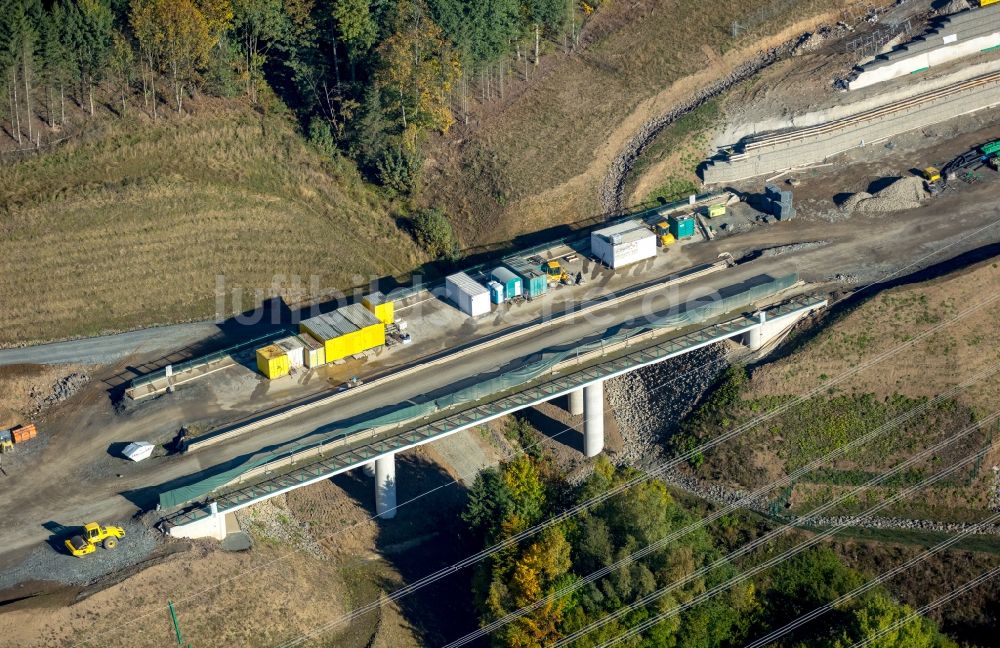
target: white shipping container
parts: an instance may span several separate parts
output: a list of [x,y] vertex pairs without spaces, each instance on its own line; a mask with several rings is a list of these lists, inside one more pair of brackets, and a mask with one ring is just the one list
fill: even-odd
[[464,272],[460,272],[446,278],[446,292],[447,298],[458,306],[461,311],[473,317],[477,317],[491,312],[489,289],[474,280]]
[[612,268],[620,268],[647,259],[655,257],[657,253],[656,240],[656,235],[639,220],[632,220],[615,226],[592,232],[591,237],[591,254]]
[[294,336],[274,342],[277,346],[286,352],[291,367],[304,367],[304,348],[303,343]]

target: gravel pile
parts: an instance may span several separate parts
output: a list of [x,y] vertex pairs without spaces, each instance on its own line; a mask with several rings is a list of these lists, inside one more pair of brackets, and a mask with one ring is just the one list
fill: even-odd
[[851,196],[841,205],[841,209],[846,212],[884,213],[912,209],[920,206],[922,201],[927,196],[922,179],[916,176],[900,178],[874,194],[860,192]]
[[81,372],[74,372],[58,380],[53,384],[47,394],[33,388],[29,396],[32,401],[31,412],[32,416],[50,407],[71,397],[90,381],[90,376]]
[[646,367],[606,381],[605,386],[606,394],[623,439],[623,450],[615,457],[618,463],[646,468],[662,460],[664,453],[663,446],[670,435],[676,431],[680,420],[688,413],[705,391],[729,364],[726,345],[722,343],[694,351],[674,359]]
[[125,531],[125,536],[114,550],[105,550],[99,547],[94,553],[84,557],[75,557],[69,554],[63,545],[63,541],[75,532],[71,529],[52,540],[35,548],[21,564],[14,568],[0,573],[0,589],[5,589],[25,581],[53,581],[69,585],[87,585],[106,575],[129,567],[145,560],[162,541],[162,534],[134,520],[124,522],[110,521],[106,523],[121,526]]
[[855,211],[859,204],[864,201],[873,198],[872,194],[865,192],[859,192],[852,195],[840,205],[842,211],[849,213]]
[[761,257],[773,257],[785,254],[804,251],[822,247],[829,244],[829,241],[819,241],[807,242],[778,246],[762,250]]
[[971,9],[971,6],[967,0],[950,0],[946,2],[939,2],[935,3],[935,8],[941,16],[949,15],[957,12]]

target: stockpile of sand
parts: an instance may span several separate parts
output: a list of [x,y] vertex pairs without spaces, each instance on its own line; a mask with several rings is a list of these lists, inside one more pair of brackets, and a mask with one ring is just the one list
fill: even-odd
[[854,211],[871,213],[876,212],[891,212],[912,209],[920,206],[922,200],[927,196],[922,178],[916,177],[905,177],[896,180],[884,188],[872,194],[865,192],[860,192],[849,197],[841,206],[841,210],[849,213]]

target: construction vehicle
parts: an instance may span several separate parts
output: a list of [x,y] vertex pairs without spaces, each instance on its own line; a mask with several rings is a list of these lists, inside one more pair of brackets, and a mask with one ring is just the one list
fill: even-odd
[[977,176],[973,173],[985,165],[996,165],[993,161],[1000,153],[1000,140],[995,140],[970,150],[952,160],[941,170],[941,174],[945,180],[955,178],[964,179]]
[[922,174],[923,178],[929,183],[933,184],[939,182],[941,179],[941,173],[939,169],[933,166],[923,169]]
[[544,268],[549,282],[555,282],[568,283],[570,280],[570,276],[562,267],[558,260],[551,260],[546,263]]
[[0,430],[0,453],[4,453],[9,451],[13,451],[14,447],[11,430]]
[[101,545],[106,550],[116,549],[119,539],[125,537],[125,531],[120,527],[109,525],[103,527],[97,522],[86,523],[82,535],[75,535],[65,541],[65,545],[72,555],[78,557],[85,556],[96,551],[97,545]]
[[655,226],[654,231],[657,237],[657,242],[660,246],[665,248],[673,245],[676,241],[676,239],[670,231],[669,224],[667,221],[662,221]]

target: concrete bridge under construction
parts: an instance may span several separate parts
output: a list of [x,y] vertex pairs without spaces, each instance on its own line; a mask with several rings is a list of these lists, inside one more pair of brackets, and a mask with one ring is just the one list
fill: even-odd
[[656,325],[649,325],[561,348],[542,369],[526,375],[509,372],[516,377],[498,383],[496,378],[479,382],[481,389],[468,399],[443,406],[441,399],[418,411],[421,416],[378,417],[356,424],[349,433],[337,433],[314,445],[263,461],[244,471],[226,473],[209,483],[211,490],[181,511],[164,516],[163,525],[172,537],[226,537],[225,515],[278,495],[324,480],[359,467],[375,477],[376,513],[385,520],[394,517],[396,506],[396,454],[553,399],[567,396],[569,414],[583,417],[583,452],[588,458],[600,454],[605,446],[603,381],[726,340],[736,340],[757,352],[783,336],[798,320],[828,304],[825,298],[808,295],[792,296],[802,285],[793,278],[770,294],[762,295],[752,287],[725,297],[713,296],[711,301],[684,304],[688,317],[652,318]]

